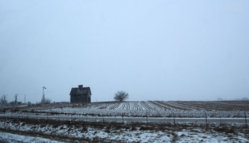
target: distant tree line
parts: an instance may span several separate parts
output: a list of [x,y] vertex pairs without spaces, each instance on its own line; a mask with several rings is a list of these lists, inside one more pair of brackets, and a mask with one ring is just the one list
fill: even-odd
[[[243,98],[230,99],[229,100],[242,101],[249,101],[249,98],[247,97],[241,97]],[[227,101],[224,99],[219,97],[218,99],[217,97],[217,101]]]
[[14,96],[14,100],[9,102],[8,103],[7,96],[5,94],[1,96],[0,99],[0,105],[4,105],[8,106],[11,105],[9,106],[15,105],[19,105],[24,104],[31,105],[32,103],[30,101],[26,103],[24,100],[24,102],[18,101],[18,94],[15,94]]
[[8,103],[8,102],[5,95],[3,95],[0,100],[0,104],[3,105],[9,104]]
[[14,96],[14,100],[10,102],[9,103],[6,97],[6,95],[2,95],[0,99],[0,105],[17,105],[24,104],[22,102],[18,101],[18,94],[15,94]]

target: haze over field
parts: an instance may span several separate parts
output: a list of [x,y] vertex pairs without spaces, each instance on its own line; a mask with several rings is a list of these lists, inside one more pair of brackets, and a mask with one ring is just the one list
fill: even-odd
[[151,1],[143,0],[135,0],[116,1],[112,0],[102,1],[88,1],[76,0],[72,1],[60,0],[45,0],[41,1],[27,0],[23,1],[13,0],[0,0],[0,95],[7,94],[8,100],[14,100],[14,94],[19,94],[18,98],[23,101],[25,94],[28,101],[37,102],[41,100],[43,86],[47,86],[46,96],[53,101],[69,101],[69,94],[71,87],[75,87],[81,84],[91,87],[93,101],[113,100],[114,93],[122,89],[130,94],[129,100],[216,100],[217,98],[232,99],[245,97],[249,98],[249,1],[216,0],[206,1],[190,0],[186,1],[162,0]]

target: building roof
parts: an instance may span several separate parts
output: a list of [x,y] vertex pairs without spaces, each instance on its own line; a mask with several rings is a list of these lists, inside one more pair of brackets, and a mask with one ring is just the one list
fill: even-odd
[[77,88],[72,88],[70,94],[70,95],[81,94],[87,94],[91,95],[91,92],[90,87],[85,87],[79,88],[81,87]]

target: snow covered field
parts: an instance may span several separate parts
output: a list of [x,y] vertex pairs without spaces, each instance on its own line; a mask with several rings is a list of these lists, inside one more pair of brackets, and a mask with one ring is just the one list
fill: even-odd
[[34,106],[9,109],[5,109],[1,114],[0,112],[0,117],[17,118],[49,119],[58,120],[72,120],[94,122],[118,122],[123,123],[139,122],[164,123],[186,123],[205,124],[209,123],[222,124],[236,124],[240,125],[249,123],[246,118],[249,116],[249,101],[180,101],[167,101],[169,102],[161,101],[127,101],[125,102],[97,102],[89,104],[60,104],[38,105]]
[[[214,101],[161,101],[129,101],[125,102],[99,102],[88,104],[71,104],[63,103],[44,105],[37,105],[29,106],[0,108],[0,142],[17,142],[27,135],[27,139],[20,142],[59,142],[52,139],[56,138],[63,139],[63,141],[69,141],[90,142],[94,141],[101,142],[249,142],[249,129],[245,125],[249,123],[246,118],[249,116],[249,101],[224,101],[220,102]],[[18,135],[7,132],[19,132],[26,135]],[[34,136],[39,134],[39,138]],[[49,136],[53,138],[45,138]]]
[[[41,121],[39,125],[38,123],[33,121],[28,122],[26,121],[9,120],[7,121],[0,121],[0,129],[6,130],[17,131],[24,133],[31,132],[33,133],[31,134],[48,135],[51,137],[56,137],[67,138],[66,142],[67,141],[92,142],[92,141],[103,142],[212,142],[216,143],[221,142],[248,142],[249,140],[248,133],[247,135],[248,130],[245,129],[226,127],[221,128],[217,127],[211,127],[207,130],[206,130],[200,126],[186,126],[156,125],[134,124],[130,125],[120,124],[84,124],[77,122],[51,122]],[[0,139],[10,141],[21,140],[25,137],[23,136],[6,133],[0,132]],[[23,140],[25,142],[33,141],[38,142],[58,142],[47,139],[34,137],[28,137]]]
[[192,101],[187,102],[179,101],[170,101],[166,102],[162,101],[129,101],[125,102],[117,102],[99,103],[95,103],[84,105],[73,106],[69,107],[49,108],[41,109],[43,108],[35,109],[35,111],[55,113],[61,113],[78,114],[87,115],[110,116],[127,116],[131,117],[131,116],[135,117],[139,116],[162,117],[192,117],[199,118],[209,116],[207,117],[212,117],[221,118],[219,117],[228,118],[233,118],[244,117],[246,112],[248,117],[249,114],[249,102],[245,101],[245,102],[239,101],[241,102],[232,101],[228,102],[222,101],[224,102],[208,102],[200,101],[196,102]]

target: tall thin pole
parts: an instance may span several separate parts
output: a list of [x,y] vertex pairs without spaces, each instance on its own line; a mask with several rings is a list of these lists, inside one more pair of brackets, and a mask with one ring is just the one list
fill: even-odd
[[42,101],[40,102],[44,103],[45,101],[45,91],[46,87],[44,85],[42,88]]

